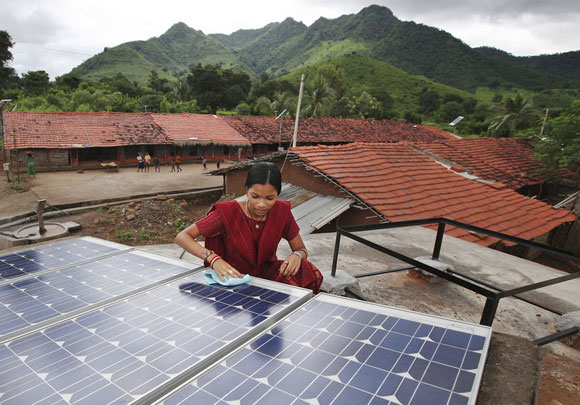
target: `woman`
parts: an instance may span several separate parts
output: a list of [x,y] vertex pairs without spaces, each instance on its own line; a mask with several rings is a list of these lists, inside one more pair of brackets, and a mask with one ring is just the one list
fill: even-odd
[[[299,234],[299,229],[291,212],[290,203],[278,200],[278,196],[281,190],[281,173],[275,164],[262,162],[254,165],[250,168],[245,184],[248,200],[242,202],[232,201],[214,204],[207,217],[197,222],[178,234],[175,242],[192,254],[204,260],[207,266],[212,268],[219,276],[221,280],[225,281],[224,277],[242,277],[246,274],[301,287],[312,289],[314,293],[319,293],[322,280],[322,275],[316,267],[306,260],[308,253]],[[287,239],[292,251],[284,260],[278,260],[276,256],[277,246],[281,238]],[[201,234],[206,240],[204,248],[194,240]]]
[[27,173],[28,177],[35,177],[36,173],[34,158],[31,152],[27,152]]

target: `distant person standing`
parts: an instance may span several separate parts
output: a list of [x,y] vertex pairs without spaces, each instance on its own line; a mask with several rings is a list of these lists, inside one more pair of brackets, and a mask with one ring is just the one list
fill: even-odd
[[27,155],[27,173],[28,177],[35,177],[36,173],[34,158],[31,152],[28,152]]
[[176,170],[176,159],[174,155],[172,155],[171,158],[171,171],[169,172],[175,172]]
[[206,170],[207,170],[207,160],[205,156],[203,156],[202,159],[203,169]]
[[154,156],[153,159],[154,168],[155,172],[159,172],[161,171],[160,169],[159,158],[156,156]]
[[219,169],[220,167],[221,162],[221,158],[218,158],[216,162],[216,168]]
[[177,172],[181,172],[182,170],[180,165],[181,163],[181,156],[178,154],[177,153],[175,160],[175,164]]
[[137,156],[138,167],[137,172],[145,170],[144,169],[144,161],[142,156],[140,152]]
[[147,151],[144,157],[145,167],[145,172],[149,172],[149,170],[151,163],[151,157],[149,153]]

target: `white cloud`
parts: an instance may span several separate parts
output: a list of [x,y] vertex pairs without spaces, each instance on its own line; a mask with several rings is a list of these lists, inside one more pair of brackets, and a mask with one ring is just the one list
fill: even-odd
[[517,55],[528,55],[580,50],[580,2],[573,0],[542,1],[538,0],[466,0],[459,2],[452,0],[294,0],[282,2],[261,0],[205,2],[186,0],[153,1],[149,0],[82,0],[30,0],[22,1],[0,0],[0,29],[9,32],[16,44],[12,51],[14,59],[11,65],[21,74],[31,70],[46,70],[52,78],[69,71],[91,55],[101,52],[104,48],[135,40],[144,40],[161,35],[177,22],[182,22],[207,34],[214,33],[229,34],[239,29],[256,29],[272,22],[279,22],[289,17],[309,25],[322,16],[331,19],[346,14],[352,14],[373,3],[388,6],[399,20],[410,20],[443,29],[472,46],[492,46]]

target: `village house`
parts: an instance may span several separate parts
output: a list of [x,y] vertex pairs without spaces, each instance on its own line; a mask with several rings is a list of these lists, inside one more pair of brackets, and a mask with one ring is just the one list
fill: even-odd
[[[277,152],[262,159],[274,161],[282,170],[284,181],[306,190],[292,205],[298,205],[316,195],[339,197],[351,201],[350,207],[324,223],[316,217],[310,219],[319,224],[318,231],[332,231],[338,226],[360,225],[443,217],[525,239],[534,239],[548,234],[562,225],[569,227],[577,218],[567,209],[556,209],[544,202],[521,195],[505,184],[492,178],[480,178],[454,166],[447,165],[417,149],[413,144],[407,142],[391,143],[373,143],[355,142],[345,145],[329,146],[323,145],[292,148],[289,152]],[[244,195],[244,180],[251,161],[212,172],[224,176],[225,194]],[[484,246],[514,245],[488,236],[453,227],[447,227],[446,231],[448,235]],[[510,171],[500,172],[508,183],[512,183]],[[492,162],[487,169],[492,173]],[[311,197],[304,197],[309,192]],[[519,173],[514,177],[521,178]]]
[[12,164],[14,170],[25,167],[26,152],[32,151],[38,168],[42,170],[59,170],[75,168],[92,168],[99,167],[101,163],[114,162],[119,165],[136,165],[138,154],[148,153],[159,158],[162,163],[170,161],[172,155],[180,154],[183,162],[198,161],[203,156],[213,159],[230,159],[237,158],[250,147],[250,142],[231,128],[218,116],[198,114],[166,114],[105,112],[91,113],[62,112],[50,113],[15,112],[3,112],[3,134],[4,148],[8,155],[6,160]]
[[[124,113],[109,112],[87,113],[66,112],[46,113],[18,112],[3,112],[3,137],[6,161],[11,162],[14,169],[25,167],[26,152],[33,151],[37,168],[41,170],[57,170],[83,168],[99,168],[101,163],[113,162],[120,166],[135,165],[137,154],[147,152],[158,157],[162,163],[170,161],[172,155],[179,154],[184,162],[198,161],[203,156],[210,160],[225,159],[239,160],[286,148],[291,144],[295,120],[288,118],[238,116],[221,116],[206,114],[188,114]],[[410,124],[396,121],[328,118],[303,118],[299,123],[300,145],[328,144],[333,145],[357,141],[378,142],[392,142],[405,141],[426,143],[456,139],[453,135],[434,127]]]

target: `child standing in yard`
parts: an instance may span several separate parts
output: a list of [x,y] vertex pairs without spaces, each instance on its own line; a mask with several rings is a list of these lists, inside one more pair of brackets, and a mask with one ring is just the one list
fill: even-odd
[[181,172],[182,170],[180,166],[181,160],[181,156],[178,154],[177,153],[175,160],[175,164],[177,172]]
[[145,167],[145,172],[149,172],[149,170],[151,163],[151,157],[149,153],[147,151],[144,157]]

